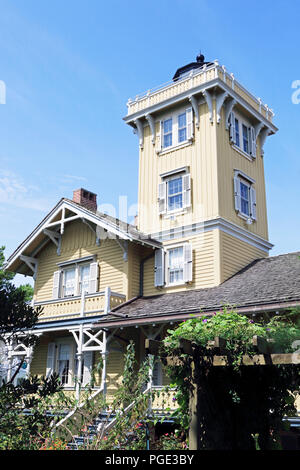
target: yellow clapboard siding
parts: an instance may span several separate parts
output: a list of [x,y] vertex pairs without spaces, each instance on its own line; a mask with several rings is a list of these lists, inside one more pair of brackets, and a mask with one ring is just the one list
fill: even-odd
[[[159,141],[159,122],[156,123],[157,136],[155,146],[153,145],[149,126],[144,127],[144,147],[140,152],[139,179],[139,214],[138,221],[139,229],[145,233],[153,233],[183,225],[187,225],[216,216],[218,211],[218,195],[216,183],[217,166],[216,143],[216,130],[209,121],[207,104],[201,104],[199,108],[200,116],[200,124],[199,129],[195,128],[195,138],[193,143],[178,149],[173,149],[160,155],[156,154],[155,149]],[[159,215],[158,210],[158,185],[161,180],[160,175],[168,171],[188,166],[190,170],[192,183],[192,198],[193,210],[188,210],[187,213],[176,217],[176,222]]]
[[91,255],[96,255],[99,266],[99,291],[104,291],[105,287],[109,287],[116,292],[127,294],[124,290],[124,262],[121,249],[115,240],[108,239],[101,241],[101,245],[97,246],[95,242],[95,237],[89,228],[81,222],[76,221],[66,224],[65,232],[62,238],[61,255],[57,256],[56,246],[50,241],[38,255],[39,263],[34,295],[36,301],[52,300],[53,280],[53,274],[58,268],[57,264],[65,261],[69,261]]
[[[229,142],[229,133],[225,126],[225,112],[223,108],[221,121],[218,126],[217,135],[218,173],[218,179],[217,184],[219,195],[219,215],[229,221],[243,228],[252,233],[262,237],[263,239],[268,240],[267,212],[266,205],[265,183],[264,172],[264,162],[261,156],[260,137],[257,141],[257,156],[252,161],[231,146]],[[257,208],[257,221],[248,226],[245,220],[238,216],[235,210],[234,201],[234,193],[233,178],[235,169],[240,170],[255,181],[254,186],[256,190]]]
[[267,253],[261,250],[226,233],[222,232],[220,233],[221,249],[221,257],[220,261],[221,265],[221,283],[227,279],[242,269],[256,259],[266,257]]
[[[145,263],[144,272],[144,295],[147,296],[164,293],[176,292],[182,290],[186,290],[210,287],[217,285],[219,281],[218,264],[219,249],[218,244],[217,230],[212,230],[201,234],[185,241],[191,243],[193,252],[193,281],[189,284],[177,286],[167,286],[162,289],[154,287],[154,258],[152,258]],[[165,248],[172,246],[172,242],[170,241],[164,244]],[[177,243],[177,239],[175,244],[173,240],[174,247]]]

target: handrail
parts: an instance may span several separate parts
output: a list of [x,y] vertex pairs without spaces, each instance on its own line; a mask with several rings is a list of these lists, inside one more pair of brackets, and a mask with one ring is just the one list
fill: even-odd
[[[85,405],[85,401],[77,406],[72,410],[60,421],[55,425],[55,429],[59,427],[66,421],[70,418],[79,410]],[[100,389],[96,390],[89,398],[88,396],[88,400],[94,399],[99,394],[102,392],[104,392],[104,386],[101,386]]]
[[[104,427],[104,432],[106,432],[110,430],[116,423],[117,421],[117,417],[115,417],[112,421],[105,426]],[[126,415],[135,404],[136,402],[136,400],[134,400],[131,404],[126,407],[123,412],[121,412],[119,416],[121,416]],[[144,395],[150,391],[152,387],[150,386],[149,386],[144,390],[143,395]],[[102,423],[100,422],[97,428],[97,432],[99,432],[101,428]]]

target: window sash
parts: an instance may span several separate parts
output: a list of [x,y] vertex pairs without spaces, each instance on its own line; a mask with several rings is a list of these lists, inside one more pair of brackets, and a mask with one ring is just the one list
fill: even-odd
[[75,266],[71,268],[65,269],[63,271],[63,279],[61,293],[62,291],[62,298],[71,297],[78,295],[81,295],[83,289],[85,293],[89,293],[90,273],[90,264],[81,265]]
[[169,284],[173,284],[182,283],[183,281],[184,259],[183,251],[183,247],[182,246],[180,247],[173,248],[169,250],[168,251],[168,261],[169,267],[168,265],[169,273]]
[[171,179],[167,182],[168,205],[168,211],[172,211],[180,209],[182,209],[183,205],[183,190],[182,177]]
[[239,126],[239,122],[237,118],[235,118],[235,143],[239,148],[240,146],[240,137]]
[[247,184],[241,181],[240,182],[240,188],[241,208],[241,212],[245,215],[249,216],[250,214],[250,186]]
[[76,294],[75,290],[76,282],[76,270],[75,268],[76,267],[64,270],[64,280],[63,297],[70,297],[75,295]]
[[243,150],[247,153],[249,153],[249,138],[248,127],[244,124],[242,125],[243,145]]
[[60,378],[62,385],[67,385],[69,382],[70,360],[71,349],[70,345],[66,344],[61,344],[59,348],[58,367],[58,374]]
[[79,266],[79,294],[83,293],[81,292],[83,291],[86,293],[90,292],[89,291],[90,271],[90,265]]
[[181,143],[187,140],[187,121],[186,112],[183,113],[178,115],[178,142]]
[[172,135],[173,127],[172,118],[170,118],[163,121],[163,147],[166,148],[172,146]]

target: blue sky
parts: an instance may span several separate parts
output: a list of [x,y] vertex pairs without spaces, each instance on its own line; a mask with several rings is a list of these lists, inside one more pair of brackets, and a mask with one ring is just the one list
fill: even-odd
[[270,240],[275,246],[272,255],[299,250],[299,203],[300,151],[298,142],[300,131],[300,105],[292,104],[292,82],[300,80],[299,59],[299,27],[300,7],[298,1],[252,1],[245,10],[240,1],[172,0],[132,1],[72,0],[57,1],[23,0],[0,0],[0,78],[6,85],[6,104],[0,104],[0,244],[6,245],[6,256],[11,253],[61,197],[71,197],[74,189],[85,187],[98,194],[98,203],[111,203],[117,207],[119,195],[128,195],[128,205],[136,203],[138,176],[138,139],[122,120],[128,98],[171,79],[177,68],[194,60],[200,49],[208,60],[218,59],[247,88],[276,111],[274,122],[279,128],[277,135],[269,138],[265,146],[265,166]]

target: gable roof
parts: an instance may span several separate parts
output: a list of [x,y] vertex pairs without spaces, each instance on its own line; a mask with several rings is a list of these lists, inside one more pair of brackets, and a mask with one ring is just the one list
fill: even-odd
[[126,324],[153,321],[179,320],[188,318],[191,314],[210,313],[221,309],[224,305],[228,304],[245,313],[259,311],[284,308],[295,305],[300,305],[300,251],[256,260],[244,268],[225,282],[218,286],[210,288],[192,290],[146,297],[141,297],[117,307],[109,314],[98,322],[104,325],[120,323]]
[[75,220],[85,220],[95,232],[95,238],[115,238],[126,241],[139,243],[153,248],[157,248],[161,246],[160,242],[152,239],[138,230],[132,225],[103,213],[89,209],[67,198],[62,198],[40,223],[9,257],[5,265],[5,269],[24,274],[32,274],[21,258],[22,256],[33,257],[49,242],[49,235],[45,234],[45,230],[50,230],[55,237],[59,238],[63,232],[65,224]]

